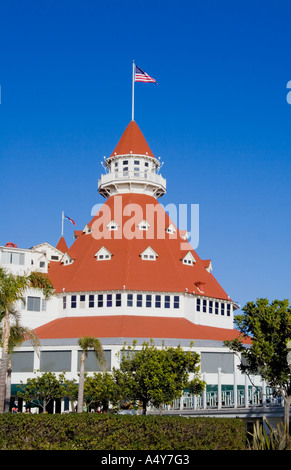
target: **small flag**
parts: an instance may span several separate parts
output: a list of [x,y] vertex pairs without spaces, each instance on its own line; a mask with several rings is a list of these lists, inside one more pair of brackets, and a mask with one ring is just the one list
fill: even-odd
[[66,215],[64,215],[64,219],[65,218],[71,221],[71,222],[75,227],[76,225],[75,221]]
[[135,66],[135,81],[138,82],[150,82],[157,83],[156,80],[151,77],[141,69],[137,66]]

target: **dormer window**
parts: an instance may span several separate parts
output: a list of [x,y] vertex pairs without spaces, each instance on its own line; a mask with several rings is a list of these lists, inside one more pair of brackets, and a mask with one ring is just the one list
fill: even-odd
[[119,227],[117,223],[113,220],[107,225],[108,230],[112,231],[116,231],[118,228]]
[[86,225],[83,230],[83,233],[87,234],[91,233],[91,228],[87,225]]
[[173,224],[171,224],[167,227],[166,232],[170,234],[174,234],[176,231],[176,230]]
[[106,260],[110,260],[112,256],[112,254],[103,246],[95,255],[98,261]]
[[142,260],[148,260],[155,261],[158,256],[158,254],[150,247],[147,248],[142,252],[140,256],[141,256]]
[[139,231],[140,230],[145,231],[149,229],[150,226],[148,222],[144,220],[138,224]]
[[203,263],[206,270],[210,273],[212,270],[213,269],[212,266],[211,260],[203,260]]
[[190,266],[194,266],[193,265],[196,261],[194,257],[190,251],[184,256],[184,258],[182,260],[183,264]]
[[68,253],[65,253],[65,254],[62,259],[62,264],[67,265],[68,265],[72,264],[74,260],[72,259]]

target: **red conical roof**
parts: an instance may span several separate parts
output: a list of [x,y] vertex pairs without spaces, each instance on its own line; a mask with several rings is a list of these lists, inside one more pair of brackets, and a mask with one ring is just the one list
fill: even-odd
[[[76,292],[122,290],[165,292],[186,292],[227,300],[231,300],[211,273],[206,270],[203,262],[188,242],[166,232],[167,227],[172,223],[168,215],[154,197],[148,195],[128,193],[109,197],[98,213],[88,225],[92,230],[90,234],[84,233],[78,237],[70,248],[70,255],[75,261],[69,265],[59,264],[49,267],[49,275],[57,292]],[[131,226],[132,214],[124,216],[126,208],[139,206],[140,214],[135,220],[135,226],[144,219],[150,224],[150,229],[154,229],[153,233],[136,231],[139,236],[131,239],[126,232],[126,228]],[[110,216],[104,224],[105,238],[100,238],[95,230],[101,216],[110,210]],[[141,255],[149,246],[158,255],[155,261],[143,261]],[[97,261],[96,254],[103,247],[113,255],[110,261]],[[190,267],[183,264],[182,260],[189,250],[195,259],[195,264]],[[106,226],[113,218],[118,226],[118,230],[109,233]],[[165,214],[161,218],[163,226],[158,228],[162,231],[157,233],[157,213]],[[151,206],[155,215],[154,219],[149,218],[149,210]]]
[[131,153],[134,154],[147,155],[153,158],[155,158],[142,133],[139,127],[133,119],[128,125],[122,135],[117,145],[111,155],[112,158],[115,155],[126,155]]
[[64,253],[68,252],[68,248],[65,240],[63,236],[61,236],[56,246],[57,249]]

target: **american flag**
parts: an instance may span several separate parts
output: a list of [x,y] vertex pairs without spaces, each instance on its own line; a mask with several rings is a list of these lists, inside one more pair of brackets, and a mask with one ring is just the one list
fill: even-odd
[[141,69],[137,66],[135,66],[135,81],[138,82],[150,82],[157,83],[156,80],[151,77]]
[[75,227],[76,225],[75,221],[66,215],[64,215],[64,218],[69,219],[67,220],[71,221],[71,222]]

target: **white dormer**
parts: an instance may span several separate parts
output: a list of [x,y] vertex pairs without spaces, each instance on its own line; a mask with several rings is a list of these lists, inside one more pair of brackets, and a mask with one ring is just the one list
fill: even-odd
[[119,225],[113,220],[107,225],[108,230],[112,231],[116,231],[118,229]]
[[47,272],[47,268],[48,262],[47,258],[44,254],[40,256],[37,262],[36,269],[38,270],[40,269],[42,271]]
[[158,256],[158,255],[150,246],[146,248],[140,255],[143,261],[144,260],[150,260],[155,261]]
[[211,260],[203,260],[203,263],[206,270],[210,273],[213,269]]
[[110,260],[112,256],[112,254],[103,246],[95,255],[98,261],[106,260]]
[[183,264],[191,266],[193,266],[193,265],[196,261],[192,253],[190,252],[192,251],[188,251],[188,252],[184,257],[182,260]]
[[176,230],[173,224],[172,223],[167,227],[166,231],[167,233],[172,234],[176,233]]
[[72,264],[74,260],[72,259],[68,253],[65,253],[65,254],[62,259],[62,264],[67,265],[68,265]]
[[86,225],[83,230],[83,233],[87,234],[91,233],[91,228],[87,225]]
[[148,230],[150,226],[148,222],[144,220],[142,220],[138,225],[139,230],[146,231]]

